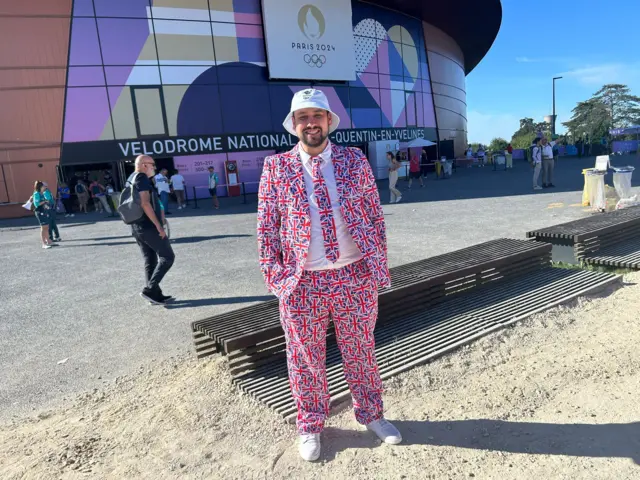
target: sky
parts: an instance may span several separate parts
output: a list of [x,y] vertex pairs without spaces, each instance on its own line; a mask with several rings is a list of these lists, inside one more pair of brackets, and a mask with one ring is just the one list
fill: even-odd
[[502,0],[503,15],[500,30],[492,47],[480,64],[466,78],[467,97],[468,141],[487,144],[495,137],[502,137],[508,140],[519,127],[519,119],[530,116],[536,121],[543,121],[543,116],[552,114],[552,78],[558,75],[564,77],[556,82],[556,131],[561,134],[565,130],[561,123],[570,119],[576,103],[588,99],[603,85],[609,83],[627,84],[635,95],[640,95],[640,0],[540,0],[532,3],[521,0]]

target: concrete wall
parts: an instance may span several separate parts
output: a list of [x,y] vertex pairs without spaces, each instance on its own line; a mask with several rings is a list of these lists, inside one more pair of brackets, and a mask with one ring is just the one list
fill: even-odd
[[427,51],[438,131],[440,140],[454,140],[455,155],[461,155],[467,145],[467,112],[464,64],[464,56],[460,48],[452,38],[439,29],[429,24],[423,22],[423,28],[426,41]]
[[56,185],[56,166],[60,157],[60,151],[71,10],[72,0],[32,0],[30,1],[0,2],[0,106],[0,201],[0,219],[30,214],[14,203],[24,203],[31,194],[35,179],[46,181],[51,185]]

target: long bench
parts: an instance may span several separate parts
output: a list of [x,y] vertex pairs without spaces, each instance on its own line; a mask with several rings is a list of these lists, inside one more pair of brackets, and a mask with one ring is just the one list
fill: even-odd
[[[617,283],[621,284],[621,276],[604,273],[546,267],[523,276],[474,289],[466,294],[449,299],[433,307],[414,312],[401,310],[399,320],[376,327],[376,355],[383,380],[425,363],[491,333],[495,332],[529,316],[586,294],[592,294]],[[269,407],[290,422],[295,420],[296,408],[290,393],[286,364],[283,360],[269,363],[234,378],[234,382],[239,389]],[[327,352],[327,375],[331,406],[347,399],[351,393],[344,378],[340,355],[336,344],[329,341]]]
[[[497,279],[521,274],[549,263],[551,246],[545,244],[509,239],[498,239],[453,252],[400,266],[391,269],[392,286],[380,292],[379,301],[379,325],[397,317],[397,304],[402,303],[405,308],[420,309],[437,303],[452,295]],[[227,313],[192,322],[191,326],[198,359],[219,352],[229,354],[237,352],[234,359],[247,357],[244,363],[263,360],[280,347],[284,341],[279,319],[278,301],[275,299]]]
[[538,230],[527,232],[527,237],[553,245],[552,254],[553,260],[577,264],[587,264],[636,269],[640,269],[640,206],[611,212],[597,214],[581,219]]
[[[375,332],[377,357],[382,378],[387,378],[418,365],[533,314],[621,281],[621,276],[587,271],[551,268],[551,244],[524,240],[500,239],[393,268],[391,272],[393,286],[380,292],[379,317]],[[232,378],[237,387],[273,409],[288,420],[295,419],[295,406],[290,394],[286,365],[284,336],[279,324],[277,299],[192,323],[198,356],[202,357],[218,351],[226,353]],[[327,372],[331,403],[337,403],[350,394],[343,376],[340,356],[332,329],[327,336]]]

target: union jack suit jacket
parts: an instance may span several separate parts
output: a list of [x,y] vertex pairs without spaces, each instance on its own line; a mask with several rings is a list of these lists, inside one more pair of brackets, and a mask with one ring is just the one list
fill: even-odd
[[[259,189],[257,234],[260,266],[268,288],[280,299],[288,297],[295,289],[303,272],[310,243],[311,223],[302,162],[297,145],[287,153],[270,156],[265,159]],[[390,279],[387,261],[387,246],[384,216],[372,170],[362,151],[356,148],[332,145],[332,159],[342,215],[350,233],[374,277],[379,288],[390,286]]]

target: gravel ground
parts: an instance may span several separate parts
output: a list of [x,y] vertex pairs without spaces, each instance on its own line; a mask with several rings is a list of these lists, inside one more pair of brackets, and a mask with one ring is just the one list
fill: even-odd
[[[244,206],[239,199],[222,199],[222,209],[214,212],[206,202],[200,202],[200,210],[174,211],[171,222],[177,261],[163,283],[164,290],[180,299],[171,309],[151,308],[137,296],[143,281],[142,259],[127,227],[118,220],[91,215],[60,220],[63,244],[51,250],[40,250],[34,218],[0,221],[0,260],[1,267],[0,298],[0,422],[61,403],[83,391],[100,388],[117,377],[135,372],[140,365],[161,361],[176,355],[188,355],[192,350],[189,322],[270,298],[258,270],[255,231],[255,196]],[[523,238],[526,231],[586,216],[589,211],[581,206],[582,168],[595,164],[593,159],[563,159],[558,166],[556,180],[557,189],[531,192],[529,167],[517,162],[513,170],[461,169],[449,180],[428,179],[425,188],[408,189],[402,180],[403,203],[384,206],[388,228],[390,265],[395,266],[500,237]],[[636,158],[615,158],[616,165],[636,162]],[[386,203],[389,195],[383,182],[381,196]]]
[[0,476],[4,479],[147,478],[151,479],[262,478],[501,479],[549,478],[558,479],[636,479],[640,474],[640,404],[636,401],[640,390],[638,310],[640,306],[640,274],[627,276],[627,287],[547,312],[477,342],[449,356],[395,378],[385,385],[387,417],[395,422],[405,437],[403,445],[387,446],[357,427],[347,404],[333,414],[323,435],[323,453],[320,461],[312,465],[298,459],[294,428],[248,397],[240,395],[232,388],[223,358],[200,362],[179,357],[146,367],[102,389],[93,390],[59,408],[0,427]]
[[[205,207],[171,216],[177,262],[162,286],[180,300],[171,308],[149,307],[138,296],[143,274],[139,251],[121,222],[90,215],[61,222],[62,246],[46,251],[39,249],[33,218],[0,222],[0,260],[3,266],[0,298],[0,478],[74,478],[90,467],[90,478],[190,478],[326,477],[432,478],[530,478],[539,473],[555,478],[635,478],[639,475],[630,458],[638,460],[638,436],[629,433],[640,414],[634,401],[638,393],[637,316],[640,287],[630,285],[611,296],[550,313],[508,332],[482,340],[466,350],[388,382],[386,401],[390,419],[397,420],[408,442],[393,450],[358,432],[349,412],[337,412],[325,434],[325,451],[322,465],[300,465],[294,443],[295,433],[269,411],[233,391],[222,358],[204,362],[193,361],[189,322],[269,298],[257,268],[255,237],[255,205],[227,199],[218,213]],[[526,231],[589,215],[581,205],[581,168],[593,165],[593,159],[572,159],[559,164],[556,191],[530,192],[530,170],[523,165],[504,173],[486,169],[460,170],[450,181],[429,180],[425,189],[405,190],[403,204],[385,206],[392,266],[500,237],[522,238]]]

